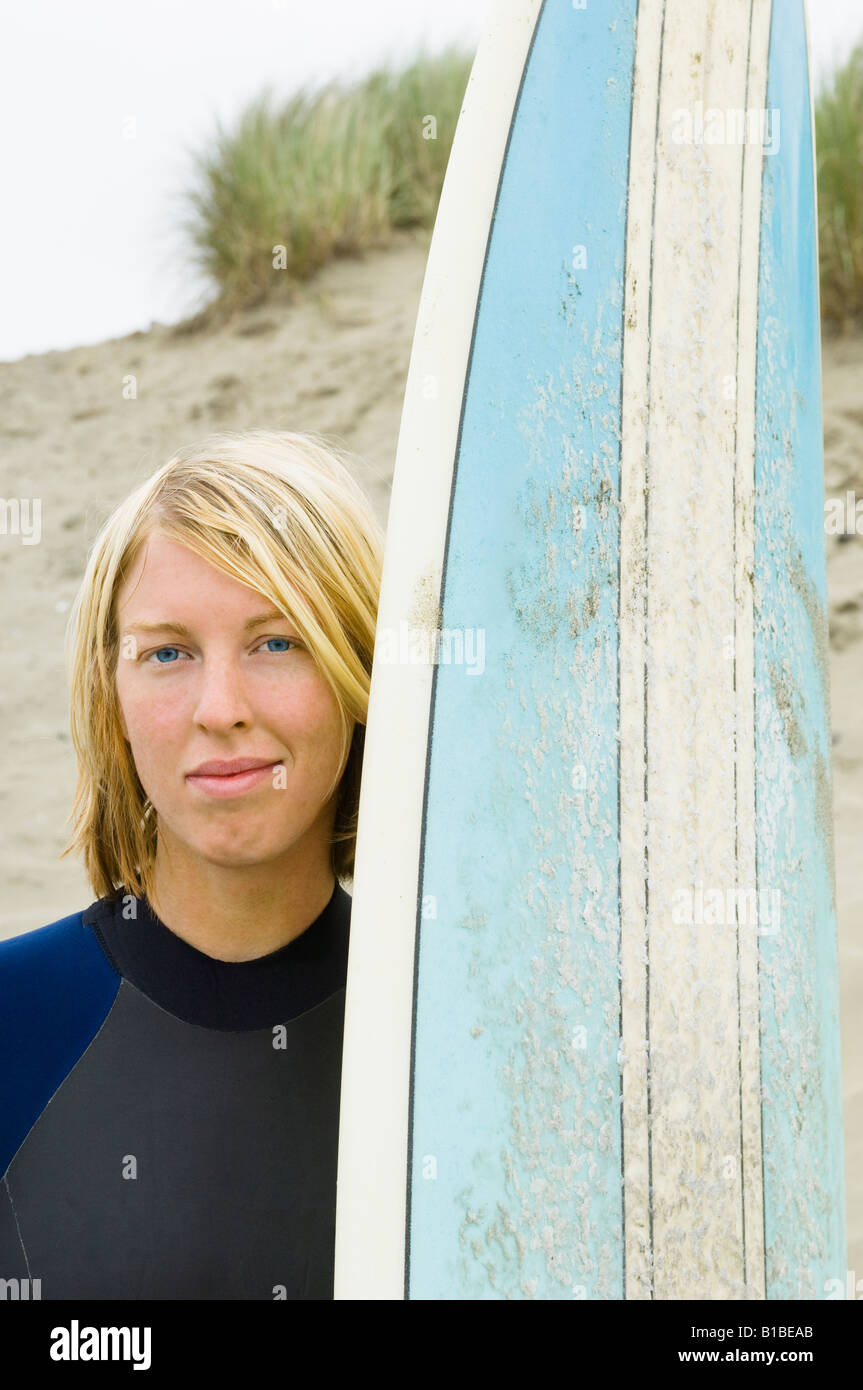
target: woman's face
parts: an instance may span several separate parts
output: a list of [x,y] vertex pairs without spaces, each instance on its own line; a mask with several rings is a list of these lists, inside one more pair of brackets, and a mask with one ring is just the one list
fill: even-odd
[[[294,868],[306,859],[315,872],[328,861],[336,794],[323,800],[336,775],[341,773],[339,706],[311,656],[288,619],[274,613],[272,602],[159,532],[149,537],[116,597],[120,647],[116,679],[122,725],[142,784],[157,813],[160,844],[221,866],[246,867],[284,857]],[[232,774],[223,766],[201,770],[202,764],[222,764],[251,759],[264,765],[253,771]]]

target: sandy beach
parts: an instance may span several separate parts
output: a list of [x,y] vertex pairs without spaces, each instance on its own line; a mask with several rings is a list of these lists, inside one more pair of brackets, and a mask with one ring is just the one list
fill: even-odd
[[[0,719],[6,735],[6,775],[0,790],[3,884],[0,936],[18,935],[86,906],[94,898],[78,861],[58,858],[66,842],[76,774],[69,737],[63,649],[64,628],[91,542],[104,518],[123,497],[177,448],[219,428],[310,429],[339,439],[366,462],[359,478],[385,524],[407,369],[428,244],[426,235],[400,235],[389,249],[331,263],[287,305],[269,303],[216,328],[184,333],[156,323],[148,332],[0,364],[2,496],[41,499],[40,544],[24,544],[22,536],[2,536],[3,652],[6,677],[0,689]],[[863,1280],[863,862],[855,841],[863,819],[863,536],[827,537],[835,833],[838,903],[848,1227],[848,1268]],[[842,497],[848,488],[863,498],[863,339],[862,335],[823,342],[825,495]],[[124,389],[134,377],[135,395]]]

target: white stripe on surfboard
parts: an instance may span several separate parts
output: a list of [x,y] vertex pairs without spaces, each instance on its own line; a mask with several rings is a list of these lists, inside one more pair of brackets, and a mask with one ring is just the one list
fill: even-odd
[[[420,824],[416,809],[423,805],[433,665],[374,663],[354,877],[342,1084],[334,1288],[336,1300],[405,1297],[405,1239],[415,930],[404,931],[419,911]],[[512,116],[542,0],[504,0],[496,8],[473,65],[441,195],[441,208],[451,203],[471,212],[460,219],[440,215],[429,253],[407,381],[389,514],[388,534],[412,539],[403,550],[387,545],[378,616],[378,633],[398,630],[410,594],[411,627],[437,628],[449,501],[468,362],[485,252]],[[381,958],[389,960],[392,993],[381,1008],[377,979]],[[399,827],[398,838],[382,835],[380,826]]]
[[675,923],[681,892],[697,886],[727,892],[755,887],[752,601],[755,361],[762,149],[749,143],[690,144],[674,141],[675,112],[764,109],[771,0],[727,0],[717,27],[713,0],[642,0],[639,6],[627,236],[621,479],[621,623],[620,628],[622,985],[625,1289],[626,1298],[764,1298],[757,928],[753,923]]

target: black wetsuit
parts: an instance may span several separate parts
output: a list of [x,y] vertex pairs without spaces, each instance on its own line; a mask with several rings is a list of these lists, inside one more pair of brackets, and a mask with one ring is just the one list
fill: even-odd
[[0,1274],[9,1298],[19,1288],[43,1299],[332,1299],[339,1092],[351,897],[337,882],[330,902],[312,926],[271,955],[240,963],[219,962],[180,939],[155,917],[144,898],[104,898],[79,913],[0,944]]

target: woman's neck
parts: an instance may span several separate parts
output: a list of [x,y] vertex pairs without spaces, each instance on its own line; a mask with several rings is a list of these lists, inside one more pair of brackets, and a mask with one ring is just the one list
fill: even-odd
[[321,914],[331,899],[337,880],[327,859],[290,865],[280,861],[241,868],[219,866],[166,851],[160,843],[154,868],[154,890],[149,900],[152,910],[171,931],[200,951],[219,960],[239,962],[270,954],[301,935]]

